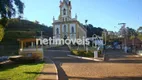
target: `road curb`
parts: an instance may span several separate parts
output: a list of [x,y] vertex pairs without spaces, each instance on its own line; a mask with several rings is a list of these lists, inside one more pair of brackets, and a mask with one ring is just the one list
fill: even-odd
[[[59,78],[58,78],[58,71],[56,66],[55,63],[49,57],[44,57],[46,64],[45,63],[43,69],[41,71],[42,74],[38,75],[38,77],[37,76],[35,80],[59,80]],[[45,75],[45,74],[50,74],[50,75]],[[50,73],[51,73],[51,74]]]
[[67,55],[67,56],[80,59],[89,60],[93,61],[102,62],[103,60],[102,59],[94,58],[83,57],[79,56],[71,55]]
[[58,71],[56,66],[54,62],[55,61],[52,61],[49,57],[45,57],[48,58],[54,65],[54,67],[56,71],[57,75],[56,76],[56,80],[59,80],[58,75]]

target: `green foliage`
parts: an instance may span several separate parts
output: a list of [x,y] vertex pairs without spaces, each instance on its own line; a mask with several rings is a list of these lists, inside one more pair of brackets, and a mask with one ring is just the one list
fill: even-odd
[[135,37],[136,36],[130,36],[130,40],[133,40]]
[[91,51],[85,52],[87,51],[81,50],[77,51],[72,51],[73,56],[74,55],[86,57],[93,57],[94,55]]
[[4,34],[4,29],[2,25],[0,25],[0,43],[3,38]]
[[102,51],[100,49],[98,52],[98,55],[101,55],[102,53]]
[[[16,14],[17,13],[20,15],[18,16],[22,16],[19,14],[23,14],[24,7],[24,3],[20,0],[0,0],[0,13],[1,17],[0,24],[3,24],[1,25],[6,26],[6,24],[8,20],[8,18],[14,17]],[[16,5],[16,9],[15,7]]]
[[19,44],[20,43],[16,40],[18,39],[28,38],[32,38],[36,36],[40,36],[40,34],[41,36],[40,31],[43,31],[43,36],[45,37],[49,36],[48,37],[52,36],[53,32],[53,28],[52,27],[48,27],[44,25],[38,24],[35,23],[27,20],[11,19],[7,22],[9,23],[6,28],[4,37],[0,43],[0,56],[10,55],[14,55],[18,52],[19,46],[18,48]]
[[139,27],[137,30],[137,32],[141,33],[142,31],[142,27]]
[[138,39],[142,40],[142,34],[139,33],[137,37],[138,37]]
[[94,25],[90,24],[84,27],[87,29],[87,35],[88,37],[92,37],[93,33],[94,34],[101,36],[103,31],[103,29],[99,27],[98,28],[93,26]]
[[142,27],[139,27],[137,30],[137,38],[141,40],[142,40]]
[[127,33],[128,38],[135,38],[133,37],[138,35],[138,34],[135,29],[127,27],[127,29],[128,35]]
[[42,34],[39,32],[43,31],[43,35],[45,36],[52,37],[53,32],[53,28],[52,27],[48,27],[44,25],[38,24],[35,23],[27,20],[12,19],[11,19],[8,21],[9,25],[8,23],[7,27],[5,31],[5,35],[4,40],[16,40],[20,38],[32,38],[36,36],[40,36]]

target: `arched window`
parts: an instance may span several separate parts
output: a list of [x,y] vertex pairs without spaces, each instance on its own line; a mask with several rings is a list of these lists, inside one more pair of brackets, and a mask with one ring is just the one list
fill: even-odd
[[74,27],[71,28],[72,33],[74,33]]
[[59,34],[59,28],[56,29],[56,34]]
[[65,21],[67,21],[67,18],[65,18]]
[[63,15],[66,15],[66,9],[63,9]]
[[66,25],[64,25],[64,31],[66,34]]

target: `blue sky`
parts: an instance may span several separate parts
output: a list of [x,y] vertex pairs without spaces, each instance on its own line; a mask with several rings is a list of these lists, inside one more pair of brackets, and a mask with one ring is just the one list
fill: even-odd
[[[72,17],[76,17],[75,16],[76,13],[78,15],[78,19],[81,23],[85,23],[86,18],[88,20],[88,24],[91,24],[96,27],[100,27],[104,28],[108,30],[117,31],[120,27],[121,26],[117,24],[120,23],[127,23],[126,26],[131,27],[135,29],[140,28],[138,27],[142,26],[142,0],[71,0],[72,4]],[[58,19],[59,13],[59,4],[60,0],[21,0],[25,3],[24,18],[25,18],[31,21],[35,21],[36,20],[40,22],[41,23],[43,23],[48,26],[52,26],[53,15],[56,19]],[[114,28],[114,26],[117,26],[117,28]]]

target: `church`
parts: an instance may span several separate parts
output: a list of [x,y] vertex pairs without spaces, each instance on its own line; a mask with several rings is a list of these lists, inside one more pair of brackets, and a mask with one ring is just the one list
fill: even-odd
[[82,24],[77,20],[77,16],[76,14],[74,18],[72,18],[71,9],[72,11],[71,1],[69,0],[62,0],[64,1],[60,1],[60,7],[59,5],[60,11],[60,12],[59,16],[57,20],[53,17],[53,37],[56,39],[65,39],[67,38],[72,39],[76,39],[84,37],[86,38],[87,36],[87,32],[86,28],[84,28],[83,24]]

